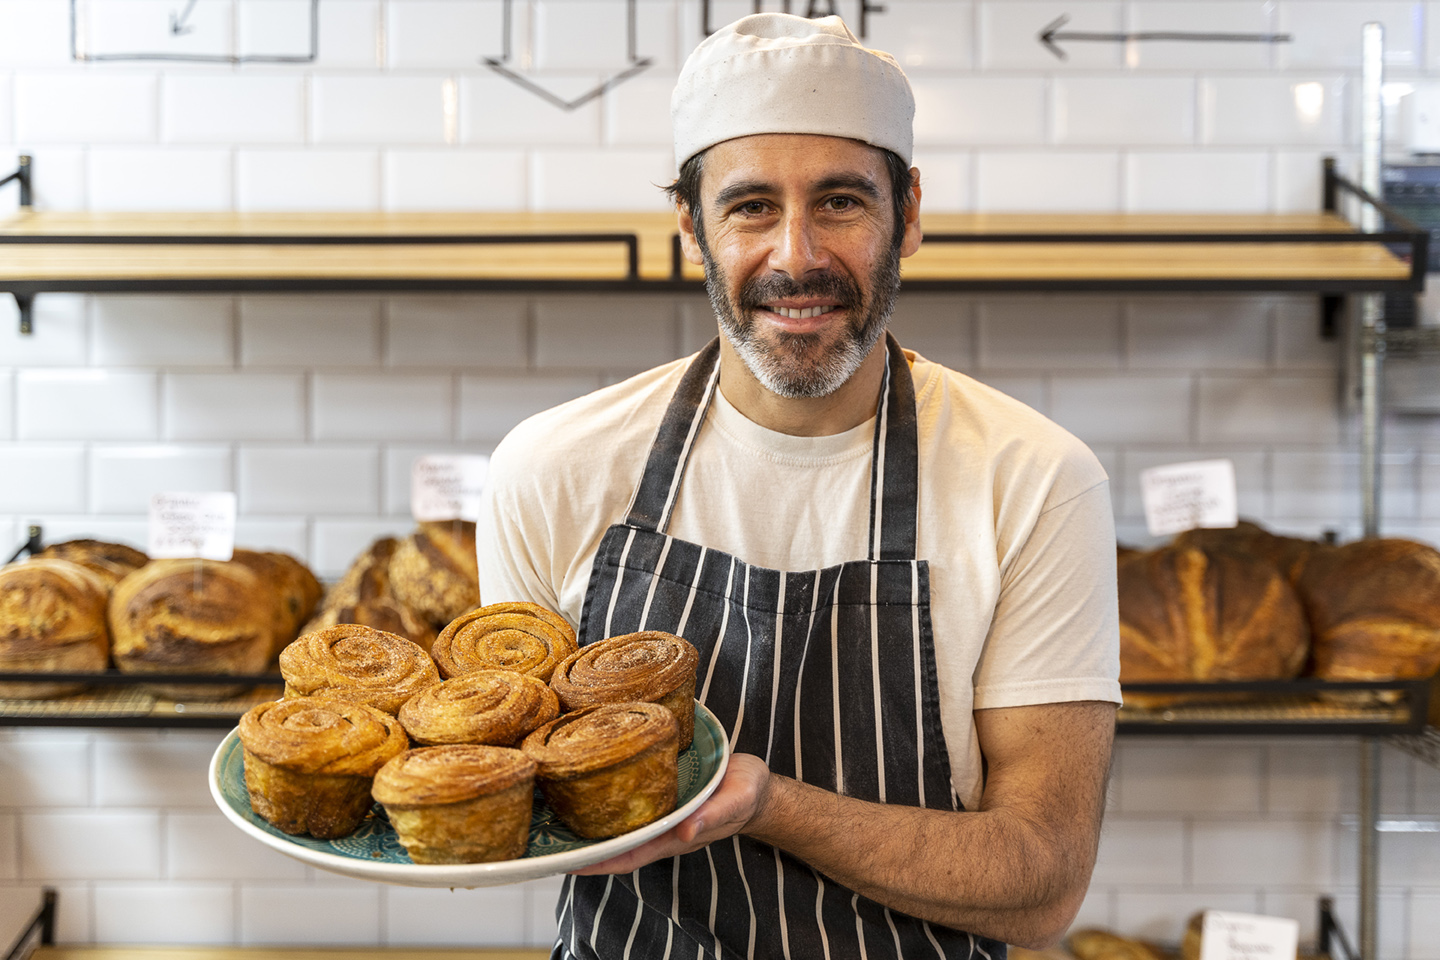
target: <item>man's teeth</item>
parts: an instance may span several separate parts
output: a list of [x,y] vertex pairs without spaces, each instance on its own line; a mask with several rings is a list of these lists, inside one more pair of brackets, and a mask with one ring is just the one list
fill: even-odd
[[834,306],[818,306],[809,308],[795,308],[775,307],[771,308],[774,313],[790,319],[805,319],[819,316],[833,310]]

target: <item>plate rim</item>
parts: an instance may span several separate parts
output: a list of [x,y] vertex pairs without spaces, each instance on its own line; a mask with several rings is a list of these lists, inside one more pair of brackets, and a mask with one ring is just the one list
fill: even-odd
[[[721,752],[713,775],[689,801],[657,820],[622,835],[601,840],[580,849],[487,863],[457,864],[411,864],[370,861],[314,849],[276,837],[248,820],[227,801],[220,786],[220,762],[232,743],[238,740],[238,726],[229,731],[211,755],[208,772],[208,784],[212,798],[226,818],[241,831],[280,853],[320,869],[355,878],[400,885],[468,887],[491,886],[523,882],[568,872],[628,851],[661,834],[696,810],[716,790],[727,768],[731,750],[722,724],[705,705],[695,700],[696,713],[702,712],[716,733]],[[600,856],[587,856],[598,848],[603,848]]]

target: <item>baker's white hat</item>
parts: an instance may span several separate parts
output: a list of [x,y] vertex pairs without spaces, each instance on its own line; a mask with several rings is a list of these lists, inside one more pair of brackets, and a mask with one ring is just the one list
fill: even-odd
[[749,15],[715,32],[695,49],[682,69],[670,103],[677,165],[719,142],[743,136],[766,133],[817,134],[850,138],[892,151],[908,163],[912,160],[914,100],[907,78],[891,55],[863,47],[838,16],[810,19],[778,12]]

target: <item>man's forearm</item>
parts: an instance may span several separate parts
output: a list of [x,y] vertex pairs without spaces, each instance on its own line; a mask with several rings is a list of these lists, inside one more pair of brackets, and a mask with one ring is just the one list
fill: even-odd
[[1053,941],[1066,928],[1085,893],[1093,858],[1093,844],[1086,838],[1060,836],[1008,809],[960,813],[864,802],[786,778],[773,776],[763,811],[743,832],[788,852],[836,881],[884,905],[924,919],[1012,943],[1041,947]]

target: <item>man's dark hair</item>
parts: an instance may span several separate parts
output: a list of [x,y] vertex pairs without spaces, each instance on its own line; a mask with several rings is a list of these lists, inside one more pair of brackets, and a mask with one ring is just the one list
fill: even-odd
[[[700,203],[700,186],[703,173],[705,150],[686,160],[681,166],[676,180],[664,189],[674,203],[683,207],[691,213],[697,242],[704,246],[703,218]],[[897,248],[905,231],[905,213],[912,202],[910,166],[894,152],[880,147],[891,186],[894,227],[892,242]]]

